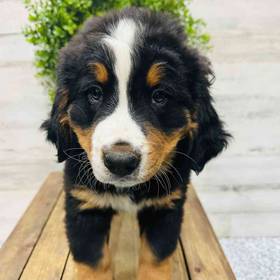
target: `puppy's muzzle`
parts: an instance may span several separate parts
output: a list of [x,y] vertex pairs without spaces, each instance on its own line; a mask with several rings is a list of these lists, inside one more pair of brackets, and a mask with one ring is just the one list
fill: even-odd
[[131,174],[136,170],[139,165],[141,160],[141,156],[139,152],[135,151],[131,146],[131,145],[125,142],[120,142],[108,147],[103,149],[103,156],[104,164],[106,167],[111,173],[120,177],[123,177]]

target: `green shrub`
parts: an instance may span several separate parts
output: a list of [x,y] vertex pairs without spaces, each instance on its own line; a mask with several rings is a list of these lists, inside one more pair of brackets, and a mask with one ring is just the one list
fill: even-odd
[[203,30],[205,23],[200,19],[194,19],[191,15],[189,9],[189,3],[184,0],[91,0],[24,0],[25,5],[28,10],[30,24],[24,28],[24,34],[28,42],[36,46],[35,57],[35,65],[37,69],[37,76],[41,78],[44,85],[48,91],[51,98],[53,98],[56,78],[56,66],[59,49],[63,47],[75,33],[84,21],[91,15],[99,15],[111,9],[120,9],[131,5],[136,6],[148,7],[158,11],[166,11],[180,18],[185,25],[186,31],[191,45],[204,49],[208,47],[209,37]]

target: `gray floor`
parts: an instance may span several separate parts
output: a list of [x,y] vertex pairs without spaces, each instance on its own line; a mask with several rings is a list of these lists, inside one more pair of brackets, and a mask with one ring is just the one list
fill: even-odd
[[[216,74],[216,82],[212,90],[218,110],[225,120],[229,129],[234,134],[234,139],[227,151],[216,160],[210,163],[199,177],[194,176],[193,180],[208,214],[239,279],[253,280],[266,279],[280,279],[279,248],[279,241],[280,231],[280,171],[280,116],[279,112],[280,100],[280,84],[279,80],[280,66],[280,0],[234,0],[194,0],[192,6],[193,15],[204,17],[208,24],[208,30],[212,37],[213,51],[209,54]],[[20,31],[26,20],[26,13],[20,0],[0,0],[0,178],[0,247],[6,238],[38,189],[43,179],[49,171],[60,168],[55,162],[54,148],[45,143],[43,134],[37,129],[47,114],[49,107],[47,95],[34,77],[34,69],[32,65],[33,48],[25,43]]]
[[222,239],[221,242],[226,254],[228,257],[238,280],[280,280],[280,238],[234,238],[230,239]]

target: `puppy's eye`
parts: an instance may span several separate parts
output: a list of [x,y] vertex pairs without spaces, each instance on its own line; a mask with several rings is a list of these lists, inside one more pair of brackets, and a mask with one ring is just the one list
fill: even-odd
[[95,87],[91,88],[88,94],[88,99],[90,104],[94,104],[99,101],[102,97],[103,93],[101,88],[97,86],[93,86]]
[[152,95],[152,101],[155,105],[162,106],[166,104],[168,100],[167,94],[164,91],[160,90],[155,90]]

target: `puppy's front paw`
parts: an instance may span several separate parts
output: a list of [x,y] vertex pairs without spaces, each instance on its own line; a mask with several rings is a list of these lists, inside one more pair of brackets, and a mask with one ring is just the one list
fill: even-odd
[[76,268],[74,280],[113,280],[113,276],[111,271],[110,266],[106,267],[93,267],[86,264],[76,262],[75,265]]
[[155,263],[140,263],[137,280],[171,280],[171,263],[170,259],[161,262]]
[[147,241],[144,237],[142,239],[139,268],[138,273],[137,280],[171,280],[172,262],[172,255],[171,255],[160,261],[158,260]]

